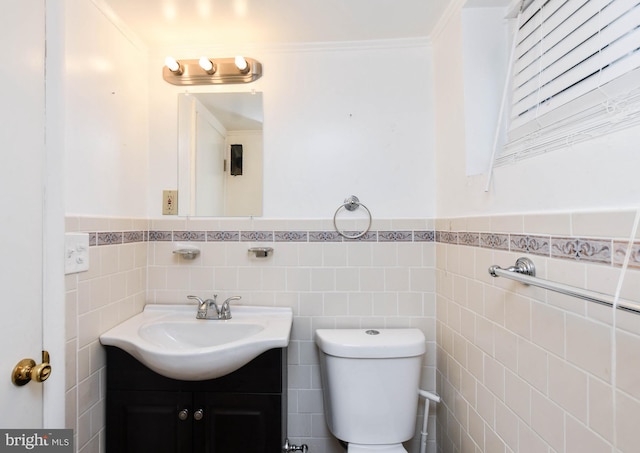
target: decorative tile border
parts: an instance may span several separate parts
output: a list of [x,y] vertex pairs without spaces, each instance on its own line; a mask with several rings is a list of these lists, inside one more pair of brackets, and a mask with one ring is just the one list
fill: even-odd
[[460,245],[464,245],[478,247],[480,246],[480,233],[465,232],[461,232],[458,236],[458,242]]
[[308,242],[308,232],[302,231],[275,231],[274,234],[275,242]]
[[458,244],[458,232],[444,231],[436,231],[435,234],[435,238],[436,242],[448,243],[449,244]]
[[240,240],[240,231],[207,231],[206,238],[207,242],[236,242]]
[[436,238],[435,235],[435,231],[428,231],[422,230],[420,231],[415,231],[413,232],[414,242],[435,242]]
[[610,264],[612,261],[612,241],[578,238],[551,238],[551,256],[558,258],[573,259],[583,261],[606,263]]
[[103,245],[122,244],[124,236],[122,232],[102,232],[97,234],[97,245]]
[[171,231],[149,231],[148,240],[151,241],[172,241],[173,239],[173,235]]
[[123,243],[127,243],[144,242],[148,240],[148,231],[127,231],[123,233]]
[[509,234],[491,233],[480,233],[480,246],[484,248],[489,248],[503,250],[509,250]]
[[206,239],[206,231],[173,231],[173,241],[187,241],[204,242]]
[[273,232],[265,231],[240,231],[240,241],[261,242],[272,242],[274,237]]
[[342,237],[343,242],[351,242],[355,241],[362,242],[377,242],[378,238],[378,231],[368,231],[361,236],[357,237],[362,231],[348,230],[342,232],[348,237]]
[[544,256],[550,256],[550,238],[548,237],[531,235],[511,234],[510,237],[510,250],[515,251]]
[[342,237],[338,232],[334,231],[309,231],[308,236],[309,242],[341,242]]
[[[332,242],[435,242],[435,232],[421,230],[375,231],[369,231],[359,238],[352,239],[343,237],[337,231],[213,231],[154,230],[150,231],[102,232],[90,232],[90,246],[112,245],[137,242],[169,242],[173,241],[198,242]],[[345,231],[346,235],[358,235],[358,231]]]
[[[518,234],[464,231],[396,230],[369,231],[360,238],[352,239],[345,238],[335,231],[215,231],[185,230],[153,231],[89,232],[90,246],[114,245],[141,242],[170,242],[174,241],[195,242],[271,242],[324,243],[373,242],[385,243],[394,242],[433,242],[516,252],[563,259],[605,264],[622,267],[628,247],[627,241],[610,239]],[[631,245],[628,267],[640,269],[640,240]],[[359,232],[348,232],[349,236]]]
[[413,241],[413,235],[411,231],[378,231],[378,242],[409,242]]
[[[622,241],[614,241],[614,248],[613,259],[614,265],[618,266],[622,266],[624,262],[625,257],[629,243]],[[634,268],[640,269],[640,242],[634,242],[631,246],[628,264],[629,267]]]
[[[629,242],[610,239],[595,238],[560,237],[536,235],[498,233],[435,231],[436,242],[447,244],[461,245],[524,253],[555,258],[611,265],[619,267],[623,265],[628,243]],[[640,269],[640,242],[633,242],[631,249],[628,266]]]

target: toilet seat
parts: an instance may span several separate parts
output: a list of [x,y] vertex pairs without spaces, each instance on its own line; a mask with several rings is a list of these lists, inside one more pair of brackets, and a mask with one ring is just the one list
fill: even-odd
[[348,443],[347,453],[373,453],[371,452],[380,453],[408,453],[401,443],[395,444],[378,445],[370,444],[364,444]]

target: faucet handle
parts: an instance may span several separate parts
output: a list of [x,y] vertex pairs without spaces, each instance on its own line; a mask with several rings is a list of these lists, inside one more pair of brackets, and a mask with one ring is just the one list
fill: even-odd
[[201,299],[200,297],[192,295],[188,295],[187,298],[193,300],[195,300],[199,303],[198,308],[196,316],[197,319],[202,319],[206,318],[207,314],[207,302]]
[[234,296],[227,298],[223,303],[220,309],[219,318],[219,319],[223,319],[226,320],[231,319],[231,317],[230,302],[234,300],[240,300],[242,296]]
[[231,301],[235,300],[239,300],[243,297],[239,296],[234,296],[227,298],[224,302],[225,304],[229,304]]
[[196,300],[201,306],[204,302],[200,297],[193,295],[188,295],[187,298],[191,300]]

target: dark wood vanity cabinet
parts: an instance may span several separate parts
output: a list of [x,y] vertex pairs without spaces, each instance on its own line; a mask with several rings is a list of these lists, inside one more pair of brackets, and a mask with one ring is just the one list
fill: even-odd
[[206,381],[182,381],[166,378],[150,370],[127,353],[117,348],[107,346],[106,449],[107,453],[228,453],[236,451],[247,453],[271,453],[281,451],[286,435],[286,349],[274,349],[264,353],[240,369],[226,376]]

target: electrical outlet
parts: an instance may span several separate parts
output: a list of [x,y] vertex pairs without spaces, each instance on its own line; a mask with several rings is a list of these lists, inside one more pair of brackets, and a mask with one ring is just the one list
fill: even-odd
[[178,207],[177,190],[163,190],[163,194],[162,215],[178,215]]

